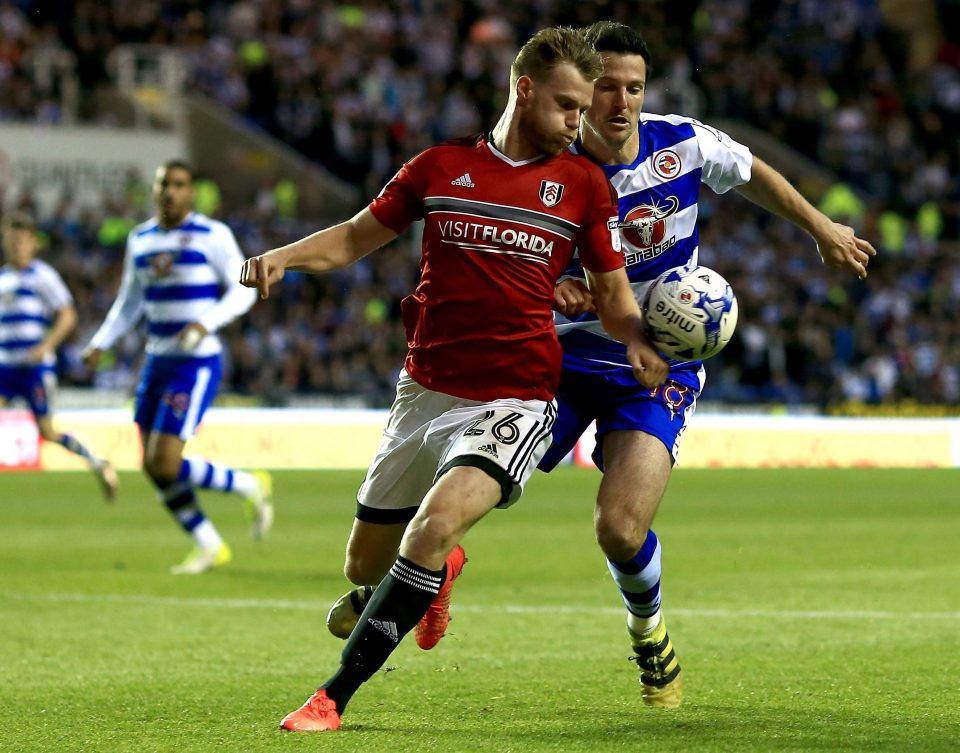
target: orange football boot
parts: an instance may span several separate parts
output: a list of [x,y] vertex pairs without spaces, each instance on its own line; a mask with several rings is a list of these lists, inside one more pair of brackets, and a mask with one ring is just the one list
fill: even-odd
[[414,633],[417,645],[424,650],[430,650],[441,640],[444,635],[450,620],[449,610],[450,598],[454,581],[460,574],[467,560],[463,547],[458,544],[446,559],[446,578],[437,595],[430,605],[426,613],[415,628]]
[[298,709],[286,715],[280,723],[280,728],[296,732],[311,732],[333,730],[339,729],[341,725],[341,719],[334,700],[328,697],[324,688],[320,688]]

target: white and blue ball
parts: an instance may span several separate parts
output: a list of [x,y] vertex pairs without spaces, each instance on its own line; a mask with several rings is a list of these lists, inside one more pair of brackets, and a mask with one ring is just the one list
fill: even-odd
[[729,283],[717,272],[703,265],[690,268],[677,268],[666,271],[653,282],[644,298],[643,307],[648,329],[648,335],[660,352],[672,359],[693,361],[707,359],[719,353],[732,337],[737,324],[738,310],[736,297]]

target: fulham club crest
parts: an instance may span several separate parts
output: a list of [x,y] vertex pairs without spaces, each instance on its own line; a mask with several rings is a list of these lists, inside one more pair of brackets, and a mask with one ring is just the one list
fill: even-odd
[[552,181],[542,180],[539,193],[540,198],[543,204],[549,208],[555,206],[560,202],[564,188],[563,184]]

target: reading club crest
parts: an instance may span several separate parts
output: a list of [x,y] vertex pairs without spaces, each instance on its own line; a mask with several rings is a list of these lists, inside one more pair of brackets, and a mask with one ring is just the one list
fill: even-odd
[[654,155],[653,162],[653,166],[656,173],[661,177],[665,179],[671,179],[677,176],[683,167],[679,156],[675,151],[668,149],[664,149]]
[[151,268],[155,277],[160,278],[168,276],[172,272],[176,254],[179,252],[172,252],[162,251],[149,256],[149,260]]
[[549,208],[558,204],[562,196],[564,188],[563,184],[542,179],[539,194],[540,198],[544,205]]

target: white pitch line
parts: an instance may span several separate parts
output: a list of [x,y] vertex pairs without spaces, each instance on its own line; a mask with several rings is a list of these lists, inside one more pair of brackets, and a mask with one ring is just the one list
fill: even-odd
[[[196,598],[127,594],[49,593],[4,593],[0,598],[19,601],[67,603],[109,603],[202,608],[325,611],[329,605],[322,601],[261,599]],[[960,611],[934,612],[898,612],[875,610],[774,610],[770,609],[682,608],[670,607],[669,613],[676,616],[695,618],[722,618],[726,619],[751,618],[830,620],[960,620]],[[465,613],[548,614],[605,614],[620,615],[624,611],[622,607],[602,607],[549,605],[468,604],[452,606],[453,611]]]

